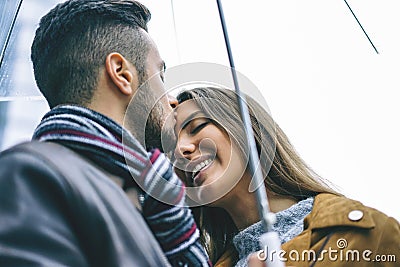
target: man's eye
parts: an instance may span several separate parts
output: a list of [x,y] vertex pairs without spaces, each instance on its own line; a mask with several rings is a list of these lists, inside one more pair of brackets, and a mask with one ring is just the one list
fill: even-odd
[[196,134],[197,133],[210,123],[210,122],[211,121],[207,120],[205,121],[202,123],[201,123],[193,129],[192,130],[190,133],[192,134]]

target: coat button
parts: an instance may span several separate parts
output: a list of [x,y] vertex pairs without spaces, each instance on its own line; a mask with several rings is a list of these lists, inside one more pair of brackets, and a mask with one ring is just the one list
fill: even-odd
[[359,210],[354,210],[350,212],[349,211],[348,218],[352,221],[357,221],[361,220],[363,216],[363,212]]

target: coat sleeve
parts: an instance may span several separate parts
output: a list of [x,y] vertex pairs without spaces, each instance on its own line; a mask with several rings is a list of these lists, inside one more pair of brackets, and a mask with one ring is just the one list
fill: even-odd
[[79,243],[73,232],[65,211],[67,208],[64,199],[65,192],[63,192],[62,180],[57,178],[58,173],[45,162],[35,155],[20,151],[14,151],[0,154],[0,266],[88,266],[87,262],[79,247]]

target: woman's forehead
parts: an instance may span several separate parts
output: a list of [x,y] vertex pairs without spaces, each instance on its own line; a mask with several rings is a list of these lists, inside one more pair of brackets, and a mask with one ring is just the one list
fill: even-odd
[[193,116],[194,113],[197,113],[202,112],[202,111],[197,103],[192,99],[180,103],[176,108],[175,111],[175,117],[178,124],[178,121],[182,123],[187,118],[191,116]]

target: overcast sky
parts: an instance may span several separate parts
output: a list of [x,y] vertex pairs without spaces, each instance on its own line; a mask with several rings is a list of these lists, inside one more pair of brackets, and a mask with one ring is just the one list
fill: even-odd
[[[338,186],[341,192],[400,220],[399,193],[396,184],[400,177],[398,170],[400,145],[399,104],[400,74],[399,30],[400,24],[400,2],[396,0],[356,0],[348,1],[380,53],[375,52],[343,1],[292,0],[276,1],[234,1],[222,0],[235,61],[237,69],[257,86],[266,100],[273,117],[286,133],[300,154],[315,171]],[[170,1],[142,0],[152,12],[152,19],[149,26],[150,35],[155,39],[161,54],[169,67],[195,62],[209,62],[229,66],[215,0],[173,0],[173,9]],[[13,118],[7,126],[6,146],[29,138],[34,127],[47,108],[43,101],[33,101],[27,118],[26,100],[15,100],[10,106]],[[26,43],[21,49],[28,50],[33,34],[32,29],[25,29]],[[25,127],[21,131],[20,123],[14,118],[25,116]],[[40,96],[36,88],[26,95]],[[28,72],[28,83],[33,84],[33,76]],[[42,11],[28,13],[40,15]],[[26,81],[21,88],[27,88]]]

